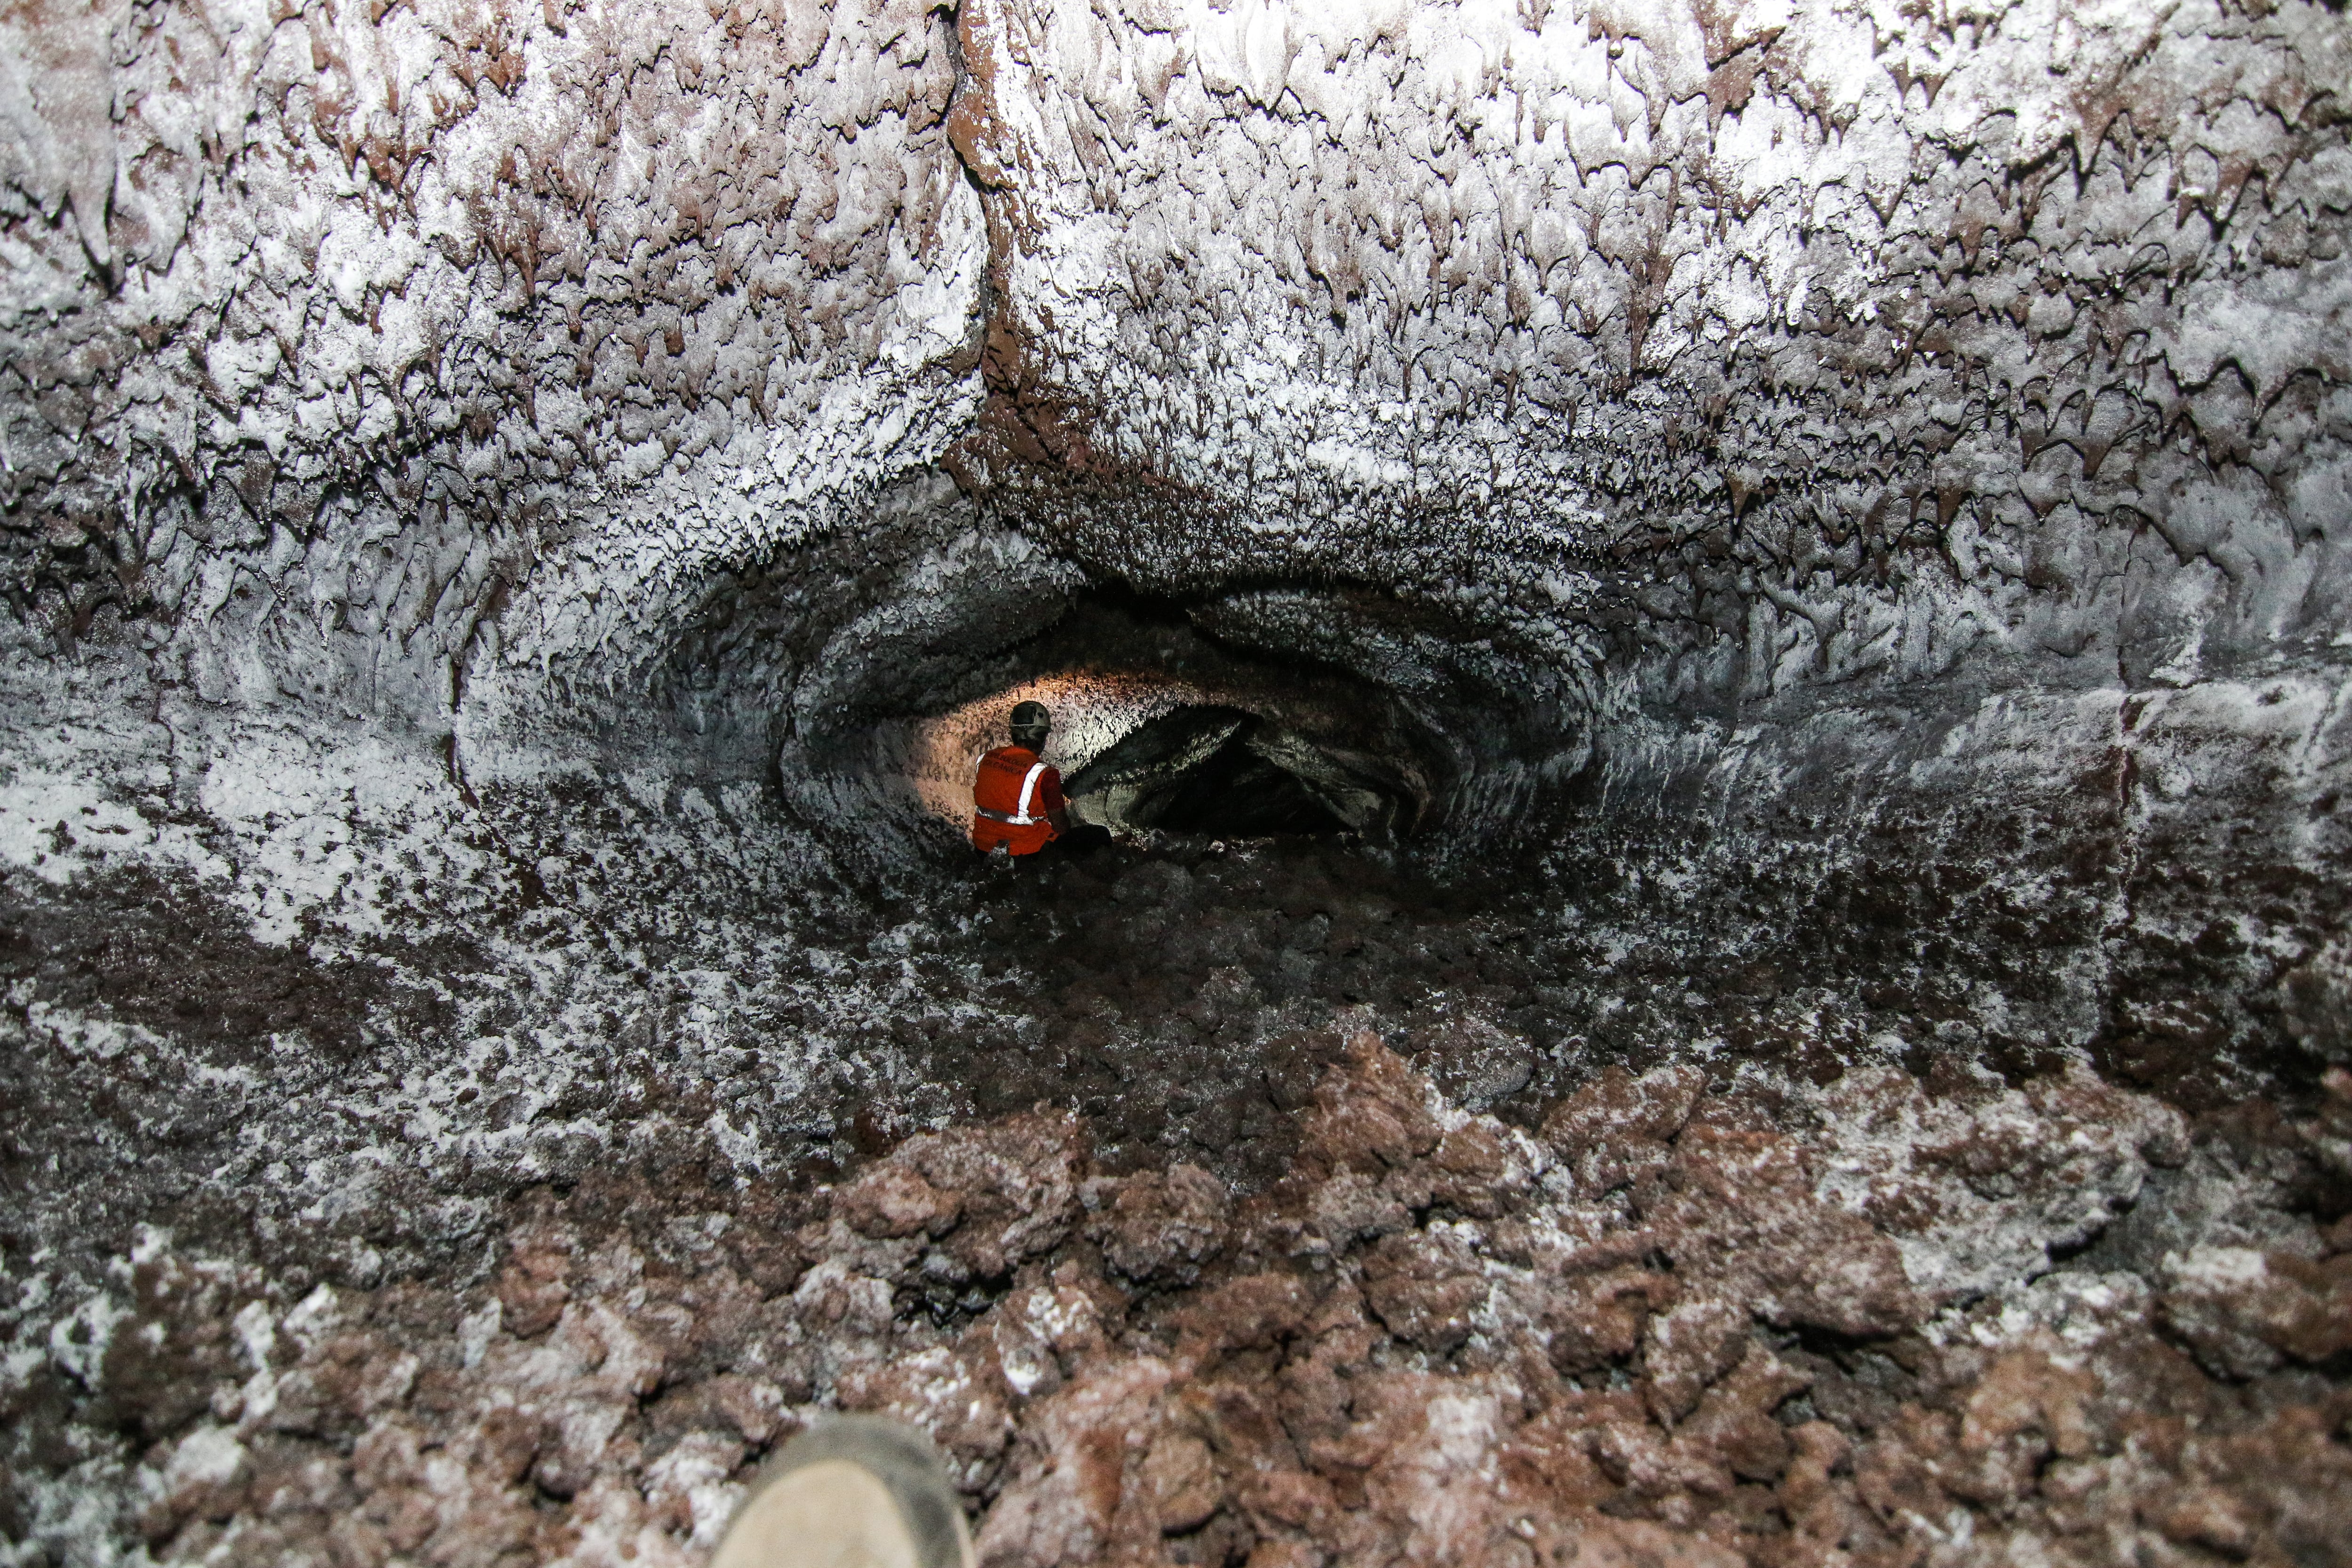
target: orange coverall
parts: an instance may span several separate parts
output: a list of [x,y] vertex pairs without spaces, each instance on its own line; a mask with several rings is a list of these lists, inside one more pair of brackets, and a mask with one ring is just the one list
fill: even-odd
[[1010,744],[989,752],[980,763],[974,788],[975,810],[971,836],[975,847],[986,853],[1001,844],[1013,856],[1033,855],[1058,836],[1048,816],[1066,808],[1058,770],[1043,763],[1033,750]]

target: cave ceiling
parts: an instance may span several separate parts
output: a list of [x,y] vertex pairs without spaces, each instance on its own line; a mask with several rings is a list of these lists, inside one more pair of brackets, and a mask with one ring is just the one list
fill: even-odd
[[1570,704],[1596,701],[1612,660],[1667,691],[1762,695],[1790,683],[2079,658],[2112,676],[2274,658],[2332,636],[2352,468],[2346,453],[2351,26],[2321,4],[1372,4],[538,5],[32,5],[7,18],[1,403],[11,600],[68,640],[103,614],[233,622],[254,594],[287,622],[398,645],[411,661],[547,661],[671,625],[721,575],[859,526],[893,486],[937,513],[1023,533],[1102,581],[1219,604],[1226,620],[1364,626],[1349,594],[1407,601],[1458,651],[1485,639]]

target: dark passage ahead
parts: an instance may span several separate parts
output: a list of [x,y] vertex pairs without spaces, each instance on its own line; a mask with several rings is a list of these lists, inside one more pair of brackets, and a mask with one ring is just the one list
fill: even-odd
[[1077,816],[1112,828],[1254,837],[1275,834],[1328,834],[1351,830],[1386,834],[1410,817],[1410,807],[1395,783],[1362,759],[1343,756],[1261,716],[1221,705],[1189,705],[1137,728],[1071,776],[1065,786]]

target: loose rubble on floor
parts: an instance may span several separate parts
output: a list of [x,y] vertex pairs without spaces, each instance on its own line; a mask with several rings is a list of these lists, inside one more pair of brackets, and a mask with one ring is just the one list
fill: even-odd
[[[2013,1087],[1982,1074],[1927,1085],[1895,1069],[1861,1070],[1822,1088],[1753,1072],[1719,1081],[1696,1064],[1602,1073],[1527,1130],[1453,1107],[1365,1020],[1302,1043],[1325,1067],[1296,1120],[1297,1157],[1279,1182],[1245,1194],[1190,1163],[1103,1173],[1084,1116],[1046,1107],[912,1137],[807,1191],[713,1192],[697,1169],[621,1169],[513,1204],[495,1274],[478,1283],[289,1291],[261,1270],[205,1260],[152,1236],[93,1317],[84,1419],[138,1430],[139,1535],[161,1561],[694,1563],[729,1515],[754,1459],[826,1407],[894,1412],[934,1434],[976,1511],[984,1563],[1902,1563],[1983,1560],[2330,1563],[2352,1538],[2352,1393],[2328,1373],[2352,1347],[2352,1221],[2316,1225],[2296,1204],[2352,1179],[2352,1076],[2337,1072],[2308,1120],[2223,1115],[2203,1124],[2081,1072]],[[19,1387],[11,1422],[54,1421],[53,1401]]]

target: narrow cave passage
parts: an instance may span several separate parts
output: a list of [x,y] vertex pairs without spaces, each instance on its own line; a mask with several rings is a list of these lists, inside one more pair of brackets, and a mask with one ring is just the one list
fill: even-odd
[[1332,834],[1349,830],[1386,837],[1412,818],[1412,800],[1401,797],[1399,771],[1386,768],[1383,780],[1360,764],[1353,768],[1312,742],[1250,712],[1213,705],[1187,705],[1138,726],[1069,777],[1066,786],[1077,819],[1121,833],[1157,829],[1171,833],[1236,837]]
[[1238,733],[1186,773],[1156,816],[1156,825],[1170,831],[1238,837],[1337,832],[1352,826],[1318,788],[1311,774],[1283,766]]
[[[1039,702],[1054,718],[1043,760],[1056,769],[1076,827],[1126,840],[1343,834],[1355,842],[1396,844],[1431,827],[1449,790],[1475,759],[1384,680],[1261,633],[1248,640],[1215,636],[1217,605],[1160,602],[1092,584],[1049,624],[1000,650],[971,636],[952,598],[926,605],[939,622],[919,650],[884,650],[856,680],[877,716],[813,745],[795,735],[780,767],[790,776],[815,773],[870,799],[887,821],[910,795],[918,810],[905,825],[950,864],[959,858],[940,826],[958,833],[971,823],[972,773],[982,753],[1005,742],[1010,714],[1022,702]],[[954,699],[945,711],[902,718],[904,709],[937,708]]]

